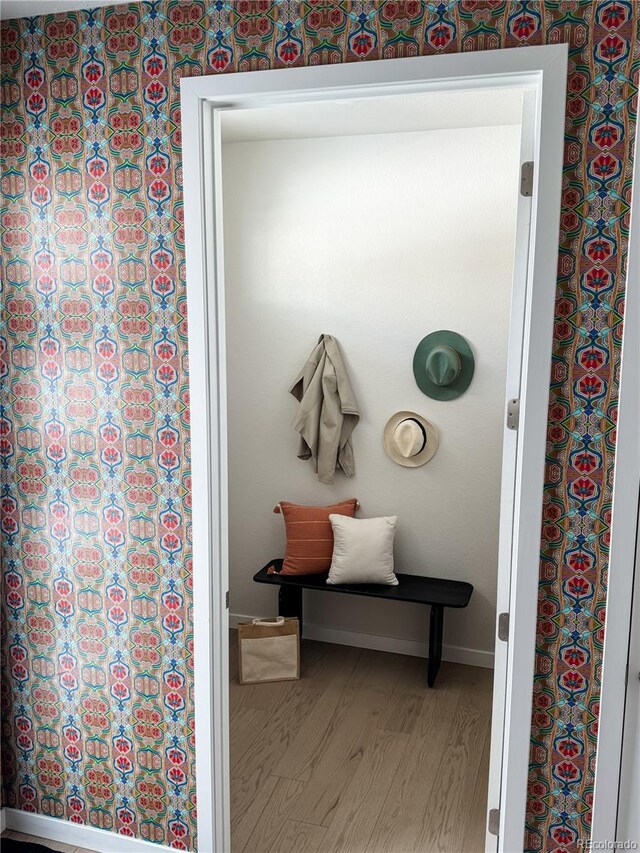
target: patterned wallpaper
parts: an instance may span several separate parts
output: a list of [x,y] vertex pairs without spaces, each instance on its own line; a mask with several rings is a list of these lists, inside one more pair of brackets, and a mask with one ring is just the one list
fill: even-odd
[[549,420],[526,851],[578,851],[578,840],[589,836],[599,700],[631,173],[638,65],[638,7],[624,0],[544,2],[491,0],[351,2],[242,0],[161,1],[7,22],[2,26],[2,323],[0,345],[3,408],[0,423],[3,659],[2,730],[5,804],[186,849],[195,849],[191,616],[189,427],[179,87],[180,76],[568,42],[570,51],[558,286]]

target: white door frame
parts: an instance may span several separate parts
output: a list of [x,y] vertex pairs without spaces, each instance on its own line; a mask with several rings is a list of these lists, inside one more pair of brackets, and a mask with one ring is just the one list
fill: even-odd
[[492,792],[499,792],[500,814],[499,840],[487,835],[488,850],[516,853],[523,845],[529,755],[546,434],[555,294],[564,135],[567,45],[549,46],[479,52],[181,79],[189,340],[193,509],[195,692],[199,849],[204,853],[229,851],[228,615],[225,602],[228,589],[226,407],[220,140],[220,111],[295,102],[426,91],[466,90],[513,86],[535,91],[534,134],[534,187],[526,280],[520,385],[520,428],[508,436],[517,446],[513,510],[501,508],[501,538],[507,535],[512,562],[510,589],[503,583],[501,607],[510,613],[511,623],[505,666],[506,682],[496,673],[496,689],[501,713],[494,714],[493,737],[503,724],[502,750],[492,755],[490,785]]
[[[636,545],[636,530],[640,484],[640,442],[638,428],[640,421],[640,155],[640,121],[636,121],[630,227],[627,259],[624,328],[621,365],[612,513],[610,557],[609,561],[605,632],[591,840],[600,844],[619,840],[617,825],[627,678],[627,666],[638,663],[637,653],[630,658],[630,641]],[[630,668],[630,678],[637,678],[637,673]]]
[[[503,421],[497,578],[496,595],[496,622],[494,638],[494,676],[490,744],[490,768],[487,797],[487,812],[498,807],[501,801],[502,779],[504,763],[507,686],[509,679],[509,647],[498,636],[499,614],[512,612],[512,578],[516,558],[515,515],[518,484],[519,432],[509,428],[506,416]],[[531,197],[526,197],[519,193],[517,208],[505,387],[505,402],[521,398],[522,392],[523,366],[527,359],[523,344],[527,314],[527,295],[531,288],[529,256],[531,241],[533,205]],[[536,160],[536,128],[538,91],[526,89],[523,93],[522,122],[520,140],[520,163]],[[498,849],[497,840],[487,820],[485,827],[485,851],[494,853]],[[501,817],[506,819],[506,809],[501,809]],[[528,357],[535,359],[535,354],[531,350]],[[505,831],[501,826],[500,835]]]
[[621,756],[618,790],[615,840],[619,842],[632,841],[640,845],[640,813],[638,807],[640,800],[640,636],[640,585],[637,568],[640,563],[640,506],[638,506],[637,523],[638,532],[635,555],[635,577],[631,615],[631,632],[629,637],[628,674],[626,689]]

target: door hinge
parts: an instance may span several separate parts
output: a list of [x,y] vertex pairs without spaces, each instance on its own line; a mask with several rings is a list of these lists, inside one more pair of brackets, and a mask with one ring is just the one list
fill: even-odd
[[229,609],[230,605],[230,595],[229,591],[227,591],[225,597],[225,603],[226,609]]
[[509,636],[510,616],[508,612],[504,612],[499,614],[498,621],[498,637],[501,641],[508,642]]
[[527,161],[522,163],[521,168],[521,175],[520,192],[523,197],[531,197],[533,194],[534,161]]
[[511,430],[517,430],[519,426],[520,400],[515,398],[508,401],[507,410],[507,427]]
[[493,835],[497,836],[499,835],[500,813],[500,809],[490,809],[488,816],[488,832]]

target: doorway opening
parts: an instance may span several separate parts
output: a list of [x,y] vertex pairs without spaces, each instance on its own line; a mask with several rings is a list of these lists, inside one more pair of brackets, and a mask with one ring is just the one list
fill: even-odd
[[[238,684],[237,637],[232,629],[230,675],[231,849],[235,851],[298,850],[301,840],[315,850],[478,850],[484,847],[494,660],[504,419],[519,192],[524,91],[514,88],[481,92],[425,93],[224,112],[221,124],[224,234],[229,477],[229,578],[231,626],[277,613],[277,590],[252,578],[265,562],[284,555],[285,524],[271,510],[283,500],[305,505],[332,505],[356,496],[361,517],[397,516],[394,555],[396,572],[468,582],[475,587],[467,608],[445,610],[444,662],[433,690],[426,687],[424,658],[428,658],[429,611],[419,604],[305,591],[300,681],[248,686]],[[298,405],[288,390],[322,332],[339,342],[361,416],[353,435],[355,475],[336,474],[331,485],[320,482],[312,464],[297,459],[299,437],[291,426]],[[455,400],[435,400],[421,391],[411,370],[415,349],[425,334],[451,328],[470,343],[476,365],[471,386]],[[429,464],[411,470],[389,459],[383,448],[383,427],[394,412],[408,410],[430,419],[439,433],[439,446]],[[522,336],[522,300],[515,296],[513,337]],[[518,352],[512,351],[511,373],[520,373]]]

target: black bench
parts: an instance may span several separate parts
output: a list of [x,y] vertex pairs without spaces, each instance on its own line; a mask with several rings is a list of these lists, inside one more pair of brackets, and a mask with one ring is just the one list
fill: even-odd
[[[399,584],[395,586],[369,584],[355,585],[330,585],[326,583],[327,574],[305,575],[285,575],[277,574],[284,562],[280,559],[270,562],[253,576],[255,582],[279,586],[278,603],[278,615],[288,617],[297,617],[300,622],[300,635],[302,636],[303,613],[302,594],[304,589],[369,597],[427,605],[431,607],[429,635],[429,651],[427,679],[429,687],[433,686],[441,663],[444,607],[463,608],[468,605],[473,589],[472,585],[465,582],[397,573]],[[272,567],[276,573],[267,572]]]

